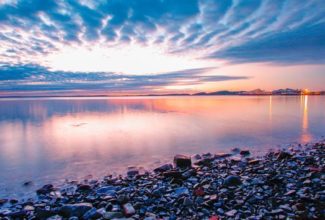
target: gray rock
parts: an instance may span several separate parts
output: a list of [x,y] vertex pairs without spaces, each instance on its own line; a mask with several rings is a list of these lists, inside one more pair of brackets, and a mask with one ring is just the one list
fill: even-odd
[[131,177],[135,176],[139,174],[139,171],[137,167],[131,166],[132,167],[128,167],[127,176]]
[[76,204],[67,204],[61,207],[60,211],[59,212],[62,216],[67,217],[73,217],[71,216],[81,217],[88,211],[91,209],[92,209],[92,204],[88,203],[78,203]]
[[239,176],[236,176],[232,175],[227,177],[226,177],[224,181],[224,185],[227,186],[234,186],[241,185],[242,183],[242,182]]
[[173,168],[172,164],[165,164],[155,169],[154,170],[155,173],[159,173],[167,171],[172,169]]
[[178,197],[185,195],[189,195],[189,191],[188,188],[184,187],[178,187],[180,188],[176,188],[174,194],[175,192],[175,196]]
[[183,155],[176,155],[174,158],[174,163],[175,167],[180,168],[187,168],[191,167],[191,158],[187,156]]
[[102,215],[101,213],[97,212],[97,209],[95,208],[93,208],[91,209],[84,214],[83,217],[84,220],[97,219],[101,217]]
[[123,205],[123,211],[125,215],[129,217],[135,214],[135,210],[133,206],[131,205],[133,204],[127,203]]
[[241,150],[240,153],[241,156],[249,156],[250,155],[250,151],[248,150]]
[[113,186],[103,186],[105,187],[100,187],[100,188],[96,190],[96,193],[100,195],[104,195],[115,196],[117,188]]
[[106,219],[118,219],[123,217],[125,216],[121,213],[123,212],[107,212],[103,214],[103,218]]
[[238,210],[232,209],[234,210],[231,210],[225,213],[226,216],[230,217],[234,217],[236,215],[237,211]]

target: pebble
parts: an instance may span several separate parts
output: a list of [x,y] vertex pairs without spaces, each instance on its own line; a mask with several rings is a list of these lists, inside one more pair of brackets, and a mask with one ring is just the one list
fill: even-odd
[[225,213],[225,215],[229,217],[232,217],[236,215],[237,211],[238,210],[231,210]]
[[232,175],[227,177],[226,177],[224,181],[224,185],[227,186],[236,186],[241,184],[242,183],[240,178],[241,177]]
[[136,212],[134,208],[130,203],[127,203],[123,205],[123,211],[125,215],[129,217],[135,214],[135,212]]
[[70,217],[74,216],[78,217],[82,217],[85,213],[91,209],[92,209],[92,204],[88,203],[79,203],[75,204],[67,204],[62,207],[61,208],[59,212],[63,215],[61,216]]

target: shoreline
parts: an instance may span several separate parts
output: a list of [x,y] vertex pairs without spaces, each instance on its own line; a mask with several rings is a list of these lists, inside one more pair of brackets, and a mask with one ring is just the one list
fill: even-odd
[[149,172],[142,173],[134,167],[130,167],[126,177],[107,176],[100,180],[87,180],[80,182],[73,181],[65,186],[57,188],[50,184],[44,186],[37,190],[38,199],[23,201],[0,198],[0,218],[15,219],[121,219],[134,219],[250,219],[320,219],[325,217],[325,166],[325,141],[303,145],[297,144],[285,150],[271,152],[259,157],[252,157],[247,150],[234,149],[228,153],[195,155],[191,157],[180,155],[175,155],[174,164],[165,164]]
[[267,96],[278,97],[290,97],[311,96],[325,96],[325,92],[324,94],[229,94],[204,94],[200,95],[194,94],[169,94],[155,95],[151,94],[141,95],[72,95],[66,96],[62,95],[54,96],[0,96],[0,100],[3,99],[23,99],[44,98],[134,98],[141,97],[139,98],[148,97],[214,97],[212,96],[219,97],[231,97],[235,96],[252,97],[256,96],[257,97],[263,97]]

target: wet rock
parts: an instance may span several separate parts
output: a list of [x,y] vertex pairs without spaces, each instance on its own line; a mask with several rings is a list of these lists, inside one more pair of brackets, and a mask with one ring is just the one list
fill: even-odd
[[13,219],[24,219],[27,215],[27,211],[23,210],[21,211],[10,212],[7,216]]
[[250,151],[248,150],[241,150],[240,153],[241,156],[249,156],[250,155]]
[[283,160],[291,158],[293,156],[291,154],[287,152],[282,151],[278,153],[277,160]]
[[103,196],[103,195],[114,196],[116,193],[117,188],[113,186],[105,186],[98,188],[96,191],[96,193]]
[[90,185],[86,184],[82,184],[78,186],[78,191],[88,191],[92,189],[92,187]]
[[194,195],[197,196],[204,196],[205,195],[204,188],[202,187],[196,187],[198,188],[194,189]]
[[18,200],[17,199],[11,199],[8,201],[12,204],[14,204],[18,203]]
[[227,153],[217,153],[216,155],[215,153],[215,158],[218,159],[226,158],[232,156],[231,154]]
[[227,186],[236,186],[241,185],[242,182],[239,176],[236,176],[233,175],[226,177],[224,181],[224,185]]
[[237,211],[238,210],[231,210],[225,213],[225,215],[229,217],[234,217],[236,215]]
[[88,211],[91,209],[92,209],[92,204],[88,203],[78,203],[76,204],[69,204],[65,205],[61,208],[59,212],[62,216],[67,217],[73,217],[71,216],[81,217]]
[[260,161],[259,159],[252,159],[254,160],[249,160],[248,163],[250,165],[255,165],[261,162]]
[[132,167],[128,167],[127,176],[129,177],[133,177],[139,174],[139,171],[137,167],[131,166]]
[[163,173],[163,176],[167,178],[169,177],[176,178],[182,178],[182,173],[176,170],[169,170],[171,171],[167,171]]
[[45,185],[41,188],[36,191],[37,194],[40,195],[44,195],[50,193],[52,191],[53,191],[54,188],[52,184],[49,184]]
[[187,195],[185,196],[189,195],[189,191],[188,188],[184,187],[178,187],[180,188],[176,188],[174,194],[175,192],[175,196],[178,197],[185,195]]
[[30,205],[26,205],[24,208],[25,211],[34,211],[35,209],[36,208]]
[[296,193],[296,190],[290,190],[284,194],[286,196],[290,196]]
[[135,210],[133,206],[131,205],[133,204],[127,203],[123,205],[123,211],[126,216],[129,217],[135,214]]
[[190,198],[186,197],[185,197],[183,202],[183,206],[188,207],[193,205],[193,202]]
[[180,168],[187,168],[191,167],[191,158],[187,156],[183,155],[176,155],[174,158],[174,163],[175,167]]
[[102,217],[102,214],[96,211],[98,210],[96,208],[92,208],[86,212],[83,216],[83,218],[84,220],[97,219]]
[[173,169],[173,168],[172,164],[165,164],[155,169],[154,170],[155,173],[159,173],[168,171],[172,169]]
[[236,154],[240,153],[241,149],[240,151],[240,148],[232,148],[231,151],[232,153]]
[[56,215],[52,216],[46,219],[49,220],[62,220],[63,218],[59,215]]
[[119,219],[124,217],[123,213],[121,212],[107,212],[103,214],[103,218],[106,219],[111,219],[109,220],[114,219]]
[[57,210],[47,210],[42,208],[38,208],[37,210],[36,208],[35,214],[37,219],[46,219],[50,217],[58,214]]
[[2,205],[6,203],[7,201],[8,203],[8,199],[0,199],[0,205]]

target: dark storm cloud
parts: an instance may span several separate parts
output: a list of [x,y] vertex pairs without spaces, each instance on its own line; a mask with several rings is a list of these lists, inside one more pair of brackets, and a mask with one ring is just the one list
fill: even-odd
[[[14,65],[2,64],[0,67],[0,91],[43,90],[64,90],[87,89],[101,89],[109,91],[124,90],[141,90],[147,88],[153,88],[159,86],[197,84],[207,82],[247,79],[247,77],[216,75],[204,75],[206,71],[214,70],[210,68],[204,68],[184,70],[160,74],[136,75],[130,75],[113,73],[99,72],[74,72],[52,71],[37,65]],[[190,83],[186,81],[192,79]]]

